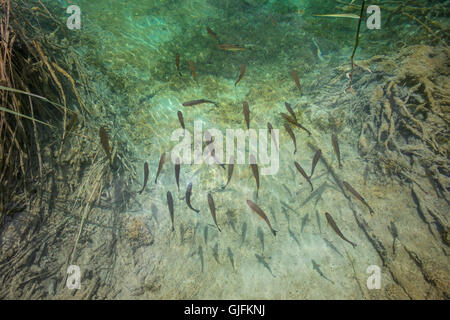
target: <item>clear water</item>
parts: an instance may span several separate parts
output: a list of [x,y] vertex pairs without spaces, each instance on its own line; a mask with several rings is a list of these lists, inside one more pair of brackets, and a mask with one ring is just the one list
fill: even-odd
[[[90,92],[81,96],[94,113],[87,128],[105,127],[112,147],[120,157],[122,180],[115,175],[104,185],[86,220],[73,255],[74,246],[86,203],[65,204],[63,199],[42,228],[52,230],[51,223],[69,215],[60,237],[47,245],[55,250],[30,264],[40,267],[61,266],[40,279],[30,298],[155,299],[439,299],[449,297],[450,271],[448,260],[448,126],[437,130],[444,153],[436,152],[402,126],[402,100],[411,111],[421,104],[430,109],[426,90],[411,91],[415,84],[428,82],[448,124],[448,51],[444,38],[449,19],[439,10],[424,16],[414,9],[394,11],[400,1],[374,1],[381,9],[381,28],[370,30],[365,23],[371,14],[364,13],[351,90],[348,77],[358,18],[316,16],[348,13],[359,15],[360,1],[287,1],[263,0],[121,1],[117,0],[75,1],[43,1],[57,21],[65,23],[67,5],[76,4],[81,10],[81,29],[55,33],[59,45],[63,45],[61,60],[69,61],[71,52],[83,65]],[[165,163],[155,184],[160,156],[164,151],[169,157],[180,142],[170,136],[181,127],[177,114],[181,110],[187,132],[194,134],[194,122],[202,121],[202,135],[207,130],[222,134],[224,153],[227,130],[247,129],[242,105],[245,100],[250,106],[250,128],[270,143],[267,121],[279,132],[279,153],[271,149],[278,168],[264,176],[260,171],[266,166],[259,162],[259,191],[249,161],[247,144],[243,163],[235,165],[231,181],[224,190],[230,165],[181,163],[178,191],[172,158]],[[67,262],[73,254],[70,264],[80,266],[82,289],[75,292],[66,287]],[[297,152],[280,113],[289,114],[284,102],[290,103],[297,119],[311,134],[290,124],[296,139]],[[432,153],[427,162],[414,153],[399,152],[399,148],[419,145]],[[322,152],[309,184],[296,168],[295,161],[310,175],[317,148]],[[74,190],[84,183],[83,191],[89,196],[96,185],[84,174],[82,183],[73,177]],[[430,1],[408,7],[439,7],[446,11],[444,1]],[[341,183],[347,181],[373,210],[374,214]],[[249,207],[247,200],[255,202],[264,212],[270,225]],[[118,185],[127,179],[127,199],[114,193]],[[182,103],[202,98],[217,102],[185,107]],[[327,221],[327,211],[345,238],[357,246],[343,240]],[[341,168],[331,140],[332,133],[339,139]],[[167,191],[173,195],[174,231],[167,201]],[[192,182],[191,204],[199,213],[188,209],[185,192]],[[141,194],[136,193],[143,187],[145,161],[149,168],[148,184]],[[210,194],[214,199],[217,228],[206,196]],[[385,140],[392,124],[397,148]],[[240,50],[222,50],[219,44],[237,45]],[[297,70],[301,92],[292,78],[292,70]],[[388,92],[389,82],[395,80],[395,97]],[[98,166],[104,154],[96,137],[98,152]],[[70,73],[80,85],[82,76],[74,70]],[[244,75],[236,86],[242,63],[246,66]],[[42,27],[50,32],[54,27],[48,19]],[[416,116],[427,127],[431,111],[423,118]],[[65,152],[73,152],[77,144],[74,139]],[[424,168],[437,170],[431,180]],[[406,66],[427,66],[423,72]],[[214,141],[220,156],[220,135]],[[418,21],[427,25],[435,33],[431,35]],[[191,74],[190,61],[195,65],[196,78]],[[174,60],[180,55],[180,75]],[[206,26],[213,30],[219,41],[207,32]],[[386,102],[391,102],[391,113],[387,115]],[[95,172],[93,163],[83,172]],[[11,298],[20,295],[12,291],[5,296]],[[186,147],[194,153],[191,139]],[[385,121],[388,131],[380,133]],[[71,109],[78,111],[75,99]]]

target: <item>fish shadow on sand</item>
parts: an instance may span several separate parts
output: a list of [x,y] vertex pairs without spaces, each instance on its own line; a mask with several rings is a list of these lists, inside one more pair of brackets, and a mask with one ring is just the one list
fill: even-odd
[[257,236],[259,239],[261,243],[262,255],[264,252],[264,234],[261,227],[258,227],[257,230]]
[[220,264],[219,257],[219,244],[217,241],[216,243],[212,250],[213,250],[213,256],[217,263]]
[[232,211],[231,209],[230,209],[226,211],[226,215],[228,219],[228,223],[231,227],[234,232],[237,233],[236,226],[235,227],[235,222],[236,218],[233,216]]
[[304,228],[306,225],[306,224],[309,220],[309,213],[308,213],[302,218],[301,223],[301,232],[303,233]]
[[154,203],[153,202],[151,206],[151,210],[152,214],[151,217],[154,218],[157,223],[158,223],[158,218],[157,220],[158,213],[158,209]]
[[246,236],[247,230],[247,224],[245,221],[242,226],[241,239],[241,245],[239,246],[242,246],[244,244]]
[[329,279],[325,276],[324,275],[320,269],[320,266],[313,260],[311,260],[311,261],[313,265],[313,270],[315,270],[320,276],[333,284],[335,283],[333,281]]
[[201,245],[200,245],[198,249],[198,252],[201,264],[201,271],[203,274],[204,270],[204,262],[203,249]]
[[275,276],[272,271],[269,265],[266,261],[264,257],[257,254],[255,254],[255,256],[260,264],[262,264],[270,273],[274,278]]
[[230,261],[231,265],[233,269],[233,271],[235,271],[234,256],[232,251],[230,247],[228,247],[227,250],[227,254]]
[[301,247],[300,242],[298,240],[295,234],[290,228],[291,227],[288,227],[288,231],[289,235],[296,243],[299,247],[300,249]]
[[323,239],[328,247],[330,248],[337,253],[342,257],[344,256],[339,252],[339,251],[332,243],[332,242],[325,238],[323,238]]

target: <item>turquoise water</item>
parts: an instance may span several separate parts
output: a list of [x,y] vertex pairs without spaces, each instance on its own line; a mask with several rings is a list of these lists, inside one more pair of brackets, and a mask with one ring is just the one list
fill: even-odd
[[[60,59],[79,86],[83,86],[82,98],[92,114],[78,130],[94,139],[96,144],[83,144],[75,137],[65,149],[68,154],[95,150],[95,160],[66,170],[74,192],[61,191],[58,209],[70,218],[63,223],[62,236],[48,245],[60,253],[33,263],[42,268],[57,264],[57,269],[38,281],[37,297],[47,299],[388,299],[441,299],[449,297],[450,273],[448,261],[448,49],[444,35],[448,35],[447,1],[426,1],[399,7],[400,1],[367,1],[365,6],[378,5],[381,11],[380,29],[368,29],[366,22],[371,15],[364,11],[351,84],[349,78],[361,1],[295,1],[245,0],[141,1],[43,1],[55,19],[64,26],[69,15],[64,10],[73,3],[80,7],[81,29],[57,31],[52,39],[61,47]],[[227,130],[237,134],[237,142],[246,140],[245,100],[249,106],[249,128],[254,130],[258,142],[244,147],[227,186],[230,163],[226,147]],[[193,157],[197,147],[204,153],[206,128],[214,137],[215,154],[225,165],[197,163]],[[177,186],[174,161],[180,140],[171,136],[182,127],[177,112],[182,111],[186,137],[183,157]],[[84,288],[74,293],[65,283],[67,264],[79,266]],[[99,127],[105,127],[116,163],[109,165],[97,136]],[[268,150],[269,162],[257,156],[257,179],[248,154]],[[192,183],[191,205],[200,212],[188,209],[185,192]],[[40,17],[50,34],[55,28],[56,22]],[[155,183],[160,157],[165,151],[167,159]],[[275,146],[266,125],[269,121],[277,133]],[[200,99],[214,101],[183,107],[186,102]],[[81,111],[76,99],[72,99],[69,108],[77,112]],[[203,121],[197,146],[194,127]],[[148,165],[148,182],[144,188],[144,162]],[[212,196],[215,210],[213,215],[207,194]],[[173,216],[168,201],[168,191],[172,195]],[[69,61],[78,60],[82,73]],[[339,158],[331,137],[336,136]],[[293,116],[285,105],[285,101],[292,107]],[[270,164],[277,169],[263,171]],[[61,219],[55,213],[49,221]],[[300,78],[297,86],[293,69]],[[50,222],[41,228],[53,229]],[[250,199],[261,211],[248,204]],[[313,162],[319,148],[322,154]],[[269,145],[264,149],[263,137]],[[297,169],[305,170],[306,178]]]

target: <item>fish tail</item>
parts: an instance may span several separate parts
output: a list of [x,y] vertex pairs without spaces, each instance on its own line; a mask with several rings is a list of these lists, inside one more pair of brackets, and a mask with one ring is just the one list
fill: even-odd
[[221,231],[221,230],[219,226],[217,226],[217,227],[219,231],[220,233]]
[[272,232],[275,237],[276,235],[276,234],[278,231],[274,229],[272,229]]
[[355,248],[356,248],[357,245],[355,243],[351,243],[354,249]]

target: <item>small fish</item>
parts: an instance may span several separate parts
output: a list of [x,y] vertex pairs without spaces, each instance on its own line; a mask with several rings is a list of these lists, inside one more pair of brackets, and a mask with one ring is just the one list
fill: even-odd
[[190,198],[192,193],[192,181],[188,186],[186,192],[186,201],[187,205],[189,208],[197,213],[198,213],[201,211],[192,207]]
[[390,225],[390,227],[388,227],[394,239],[392,245],[393,253],[395,256],[395,242],[397,238],[398,240],[398,231],[394,223],[391,220]]
[[248,130],[249,129],[250,113],[249,106],[247,102],[245,100],[243,103],[243,110],[244,116],[247,126]]
[[272,15],[269,15],[269,19],[270,18],[272,22],[275,27],[277,26],[277,22],[276,21]]
[[142,189],[137,193],[141,194],[144,190],[147,184],[149,173],[149,171],[148,162],[145,162],[144,165],[144,183]]
[[176,158],[174,169],[175,169],[175,173],[176,181],[178,189],[178,193],[179,191],[179,182],[180,166],[180,159],[178,158]]
[[318,149],[315,154],[312,162],[312,167],[310,177],[311,178],[313,174],[318,161],[319,161],[319,160],[321,156],[321,149]]
[[220,42],[220,41],[217,36],[215,32],[207,26],[206,29],[209,35],[213,37],[213,38],[219,42]]
[[239,77],[238,78],[236,82],[235,83],[235,88],[236,86],[243,78],[245,73],[246,67],[246,65],[245,64],[241,64]]
[[275,145],[277,151],[278,153],[278,146],[276,142],[274,133],[273,132],[273,128],[270,122],[269,123],[268,121],[267,126],[271,134],[271,136],[272,140]]
[[356,244],[350,241],[346,238],[345,237],[341,232],[337,226],[334,220],[328,212],[325,212],[326,218],[328,222],[335,232],[345,241],[349,243],[355,248],[356,246]]
[[250,158],[250,165],[254,176],[256,181],[257,191],[256,195],[257,195],[258,198],[259,184],[259,176],[258,165],[256,164],[256,160],[254,156],[251,153]]
[[349,18],[358,19],[361,17],[355,14],[318,14],[320,15],[315,15],[313,16],[326,17],[332,17],[345,18]]
[[178,111],[178,117],[180,124],[183,129],[185,129],[185,127],[183,115],[181,111]]
[[189,63],[191,74],[194,80],[198,79],[197,78],[197,75],[195,70],[195,66],[193,61],[189,61]]
[[155,183],[157,183],[157,180],[160,173],[165,162],[166,155],[165,151],[161,156],[160,159],[157,172],[155,180]]
[[313,190],[313,186],[311,182],[309,177],[308,177],[306,173],[303,169],[298,162],[295,161],[294,163],[297,169],[306,180],[307,180],[311,187],[311,193]]
[[215,102],[210,100],[204,99],[200,99],[196,100],[193,100],[185,102],[182,105],[186,107],[191,106],[192,106],[205,103],[209,103],[213,104],[217,107],[219,107],[219,105]]
[[349,191],[351,193],[360,201],[368,208],[370,213],[373,214],[374,214],[374,212],[373,210],[361,195],[350,185],[346,181],[342,181],[343,184]]
[[274,236],[276,236],[276,234],[278,231],[273,229],[266,215],[259,206],[258,206],[252,201],[251,200],[247,200],[247,203],[250,208],[255,212],[266,222]]
[[287,110],[292,116],[295,121],[297,121],[297,119],[295,113],[292,108],[290,104],[287,102],[285,102],[285,106]]
[[174,225],[174,215],[173,200],[172,195],[170,191],[168,191],[167,194],[167,201],[170,215],[172,223],[172,233],[175,230]]
[[179,54],[176,54],[175,61],[177,70],[180,76],[182,76],[180,69],[180,58]]
[[335,153],[338,160],[339,167],[342,168],[342,166],[340,158],[340,152],[339,145],[337,137],[336,137],[333,133],[331,137],[332,143],[332,145]]
[[290,136],[293,141],[294,147],[294,154],[295,154],[297,150],[296,139],[294,134],[292,130],[287,123],[284,123],[284,126],[286,130]]
[[283,118],[292,124],[304,130],[310,135],[311,135],[311,132],[304,127],[294,119],[293,119],[286,114],[284,113],[280,113]]
[[216,219],[216,215],[214,202],[211,194],[209,192],[207,197],[208,199],[208,201],[209,207],[214,221],[219,231],[220,233],[221,231],[221,230],[218,225]]
[[299,80],[298,75],[296,70],[292,70],[292,76],[295,83],[301,94],[302,89],[301,91],[301,86]]
[[225,44],[218,44],[218,48],[224,50],[236,52],[234,51],[242,51],[246,48],[235,45]]
[[232,177],[232,176],[234,168],[234,157],[232,156],[230,156],[228,167],[228,177],[226,185],[222,188],[225,189],[226,187],[230,182]]
[[108,136],[104,127],[100,127],[99,132],[100,140],[103,148],[109,160],[110,158],[111,160],[111,151],[109,143],[109,140]]

